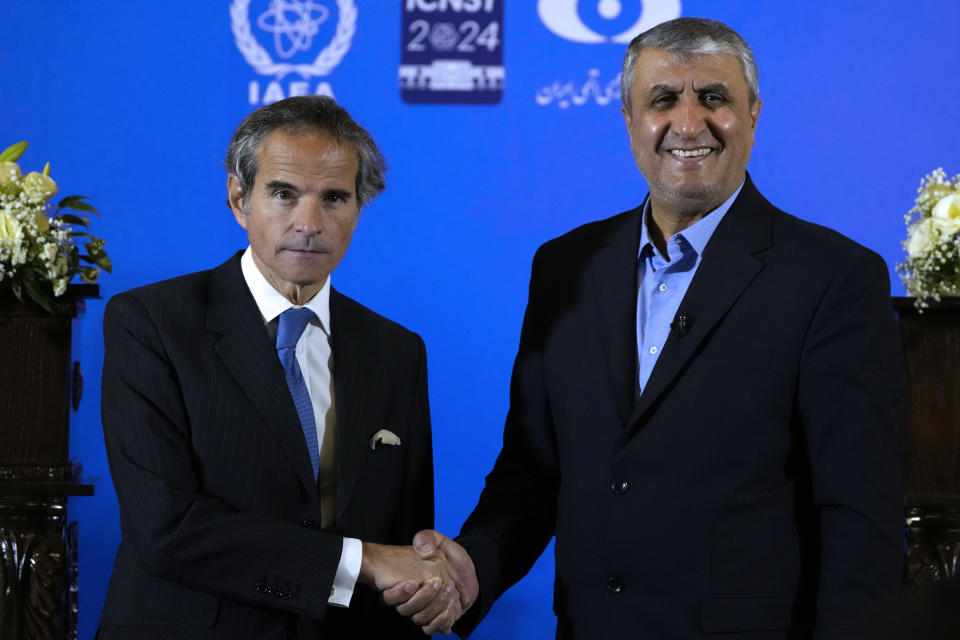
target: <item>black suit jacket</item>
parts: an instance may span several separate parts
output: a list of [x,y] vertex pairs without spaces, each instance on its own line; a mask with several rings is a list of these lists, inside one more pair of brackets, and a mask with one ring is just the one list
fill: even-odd
[[459,537],[476,563],[481,584],[480,599],[460,630],[468,631],[506,588],[523,576],[555,533],[556,577],[554,599],[559,638],[726,638],[850,638],[862,618],[898,592],[902,559],[901,465],[898,428],[902,375],[897,329],[889,300],[888,272],[882,258],[838,234],[778,211],[758,193],[749,179],[713,236],[677,313],[689,319],[686,335],[671,334],[641,396],[635,400],[637,263],[642,207],[577,229],[542,246],[534,258],[529,297],[513,379],[503,447],[476,508]]
[[[102,415],[109,463],[120,506],[122,537],[101,622],[100,638],[304,638],[423,637],[418,629],[393,611],[380,606],[374,593],[358,583],[349,609],[326,606],[345,536],[381,543],[408,544],[416,531],[433,525],[432,459],[424,345],[420,337],[333,290],[330,298],[337,421],[337,512],[335,532],[319,531],[320,502],[300,424],[276,352],[242,274],[238,254],[220,267],[133,290],[112,298],[104,314],[105,350]],[[370,447],[369,438],[381,428],[397,433],[403,445]]]

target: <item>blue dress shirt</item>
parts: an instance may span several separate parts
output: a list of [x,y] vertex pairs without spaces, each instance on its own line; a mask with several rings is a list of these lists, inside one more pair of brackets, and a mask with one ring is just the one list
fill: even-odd
[[667,242],[667,257],[663,256],[652,243],[648,230],[651,203],[649,197],[643,212],[643,220],[638,257],[638,285],[636,323],[638,354],[638,393],[644,389],[670,332],[670,325],[701,261],[702,254],[714,231],[742,189],[742,183],[734,193],[719,207],[694,224],[669,238]]

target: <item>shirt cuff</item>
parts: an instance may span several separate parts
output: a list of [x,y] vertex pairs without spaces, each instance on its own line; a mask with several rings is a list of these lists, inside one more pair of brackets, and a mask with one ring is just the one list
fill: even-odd
[[328,602],[328,604],[343,607],[349,606],[359,575],[362,562],[362,542],[358,539],[344,537],[340,559]]

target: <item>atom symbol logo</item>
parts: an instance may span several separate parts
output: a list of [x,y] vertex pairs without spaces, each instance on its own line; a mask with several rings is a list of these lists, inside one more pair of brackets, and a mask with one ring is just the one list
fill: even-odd
[[[245,59],[258,74],[281,78],[293,72],[306,77],[329,75],[349,50],[357,21],[357,9],[352,0],[336,0],[338,19],[334,34],[328,45],[323,48],[313,62],[296,64],[285,62],[275,62],[252,33],[249,8],[251,0],[232,0],[230,7],[231,26],[237,47]],[[260,26],[276,35],[279,49],[284,37],[289,39],[293,48],[289,50],[286,57],[290,57],[298,45],[305,49],[311,46],[321,24],[329,18],[330,11],[313,1],[296,2],[292,0],[273,0],[268,11],[260,16]]]
[[290,0],[272,0],[268,10],[258,17],[257,25],[263,30],[274,35],[274,42],[277,53],[282,59],[290,59],[297,51],[308,51],[312,45],[314,37],[318,34],[320,26],[329,18],[330,12],[328,8],[309,0],[304,1]]

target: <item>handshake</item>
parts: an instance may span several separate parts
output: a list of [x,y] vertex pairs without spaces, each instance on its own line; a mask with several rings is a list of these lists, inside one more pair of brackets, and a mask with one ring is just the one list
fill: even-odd
[[453,625],[474,602],[478,596],[479,586],[473,562],[462,546],[435,530],[422,530],[415,535],[412,546],[407,547],[384,545],[364,542],[359,580],[380,592],[385,604],[395,607],[400,614],[409,618],[428,635],[440,632],[450,633]]

